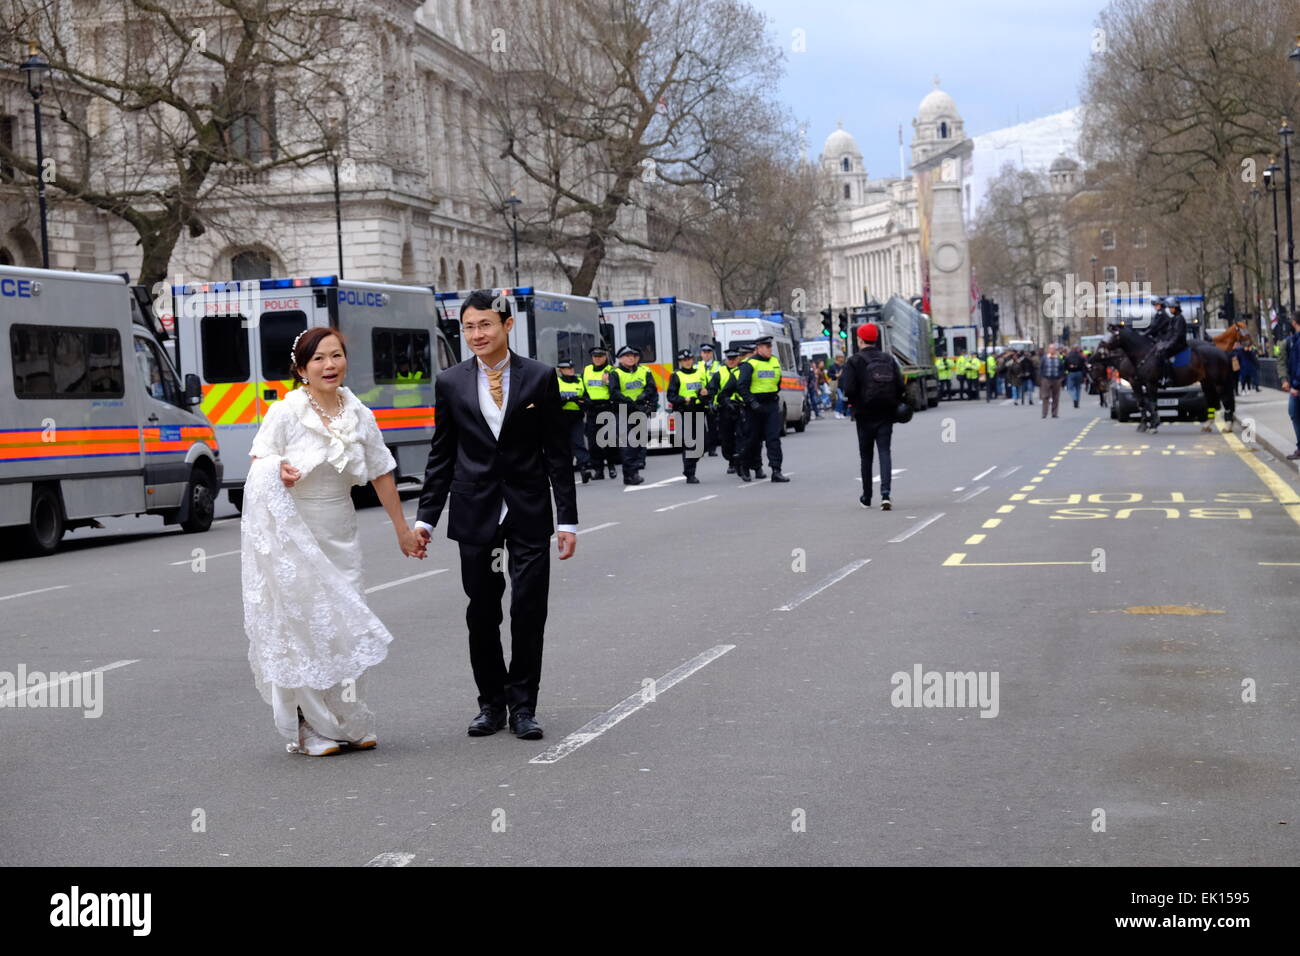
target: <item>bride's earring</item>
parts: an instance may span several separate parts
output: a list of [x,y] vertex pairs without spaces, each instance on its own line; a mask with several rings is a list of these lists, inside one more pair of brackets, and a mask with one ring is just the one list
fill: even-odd
[[308,379],[305,377],[302,378],[302,383],[305,385],[309,384]]

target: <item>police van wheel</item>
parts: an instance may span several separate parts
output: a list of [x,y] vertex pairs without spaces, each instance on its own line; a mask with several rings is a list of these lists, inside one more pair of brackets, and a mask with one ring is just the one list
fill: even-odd
[[49,487],[38,487],[33,489],[30,521],[26,531],[26,543],[30,551],[38,555],[50,555],[57,549],[65,530],[65,523],[59,496],[55,490]]
[[215,503],[215,492],[212,481],[203,471],[193,471],[187,491],[188,503],[188,517],[180,524],[184,531],[191,533],[199,533],[207,531],[211,526],[213,520]]

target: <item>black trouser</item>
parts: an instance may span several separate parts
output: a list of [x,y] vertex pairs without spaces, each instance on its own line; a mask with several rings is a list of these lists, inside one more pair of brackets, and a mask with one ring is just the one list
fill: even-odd
[[585,436],[586,426],[585,418],[581,410],[563,412],[569,421],[569,433],[573,454],[576,458],[578,468],[585,471],[590,469],[592,462],[591,457],[587,449]]
[[617,449],[614,443],[603,447],[597,439],[600,423],[597,418],[604,413],[614,414],[613,403],[606,400],[597,400],[587,409],[585,427],[585,443],[589,456],[598,468],[605,464],[613,465],[617,460]]
[[880,459],[880,490],[882,498],[890,497],[892,465],[891,446],[893,421],[877,418],[868,418],[860,411],[855,420],[859,446],[863,494],[869,501],[872,496],[873,475],[872,474],[874,452],[878,447]]
[[[549,540],[526,541],[513,537],[509,512],[492,541],[484,545],[459,544],[462,584],[469,601],[466,614],[471,665],[478,692],[479,707],[509,708],[512,712],[536,713],[549,589]],[[506,546],[511,587],[510,617],[511,659],[508,670],[504,660],[500,630],[503,617],[501,602],[506,580],[500,568],[499,549]]]
[[760,398],[757,402],[757,409],[747,409],[747,444],[744,462],[746,468],[755,471],[762,467],[761,445],[766,444],[768,464],[775,472],[781,469],[783,460],[780,435],[782,409],[780,403],[774,398],[765,400]]
[[683,475],[694,478],[699,458],[703,450],[702,446],[705,442],[704,435],[706,427],[706,412],[702,409],[680,411],[680,428],[674,440],[682,445]]
[[713,454],[721,445],[718,427],[717,411],[710,398],[710,403],[704,410],[704,454]]
[[744,420],[743,407],[738,401],[724,400],[718,403],[716,418],[722,455],[733,467],[738,464],[737,457],[739,451],[745,449],[743,435],[740,430]]
[[[624,467],[624,479],[628,477],[627,471],[637,472],[645,468],[646,454],[646,446],[642,444],[629,444],[620,445],[621,460]],[[626,417],[627,433],[623,439],[629,439],[632,432],[643,430],[648,425],[646,413],[640,406],[628,405],[625,413]]]

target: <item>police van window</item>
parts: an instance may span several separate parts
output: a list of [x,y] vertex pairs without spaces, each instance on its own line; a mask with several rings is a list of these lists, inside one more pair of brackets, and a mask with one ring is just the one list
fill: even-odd
[[782,342],[778,342],[779,357],[782,368],[794,368],[793,352],[791,347],[788,343]]
[[614,327],[612,323],[601,321],[599,326],[601,339],[601,344],[608,349],[612,349],[615,340]]
[[658,361],[655,351],[655,326],[653,322],[647,321],[629,322],[626,327],[626,344],[639,349],[641,353],[641,362],[649,364]]
[[162,358],[155,345],[142,337],[135,337],[134,344],[137,366],[141,374],[142,386],[146,394],[158,400],[180,405],[180,390],[170,367]]
[[[555,339],[554,360],[548,364],[557,364],[561,360],[568,360],[573,362],[576,368],[580,368],[589,362],[589,350],[596,345],[596,339],[594,335],[588,332],[557,330]],[[541,344],[539,341],[539,352]]]
[[120,335],[114,330],[24,325],[13,325],[9,332],[15,396],[22,399],[120,398],[125,394]]
[[308,326],[305,312],[296,310],[273,312],[264,312],[258,322],[263,381],[285,381],[292,379],[290,352],[294,338]]
[[954,336],[952,343],[953,347],[951,351],[952,354],[959,354],[968,351],[967,338],[964,334],[959,336]]
[[388,328],[374,328],[371,337],[374,379],[376,385],[430,382],[432,378],[429,367],[431,348],[430,334],[427,330]]
[[243,382],[250,380],[249,338],[243,315],[204,317],[200,323],[200,337],[203,360],[203,379],[209,383]]
[[439,369],[444,370],[457,363],[452,355],[450,349],[445,339],[439,338],[437,342]]

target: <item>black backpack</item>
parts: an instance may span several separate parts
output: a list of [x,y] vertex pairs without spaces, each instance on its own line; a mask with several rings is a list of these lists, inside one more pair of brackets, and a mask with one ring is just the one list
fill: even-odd
[[893,405],[896,400],[895,375],[895,365],[892,357],[879,350],[872,350],[866,357],[863,372],[858,385],[858,405],[865,406]]

